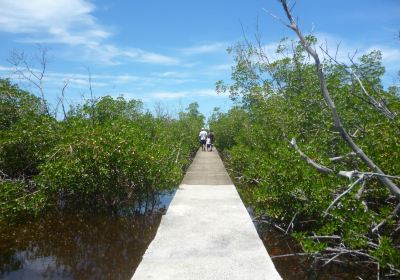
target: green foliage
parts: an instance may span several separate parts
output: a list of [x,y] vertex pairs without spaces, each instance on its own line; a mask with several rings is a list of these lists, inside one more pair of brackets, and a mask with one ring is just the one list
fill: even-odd
[[56,120],[45,115],[32,115],[30,116],[25,116],[20,119],[11,126],[10,129],[1,131],[0,136],[0,168],[4,173],[12,178],[30,177],[38,173],[37,167],[43,160],[45,156],[55,144],[59,136],[58,133],[58,124]]
[[127,101],[122,97],[118,97],[115,99],[109,96],[103,96],[100,100],[96,101],[89,101],[82,105],[79,105],[74,108],[68,113],[69,117],[77,116],[88,119],[90,118],[93,122],[102,123],[113,119],[120,118],[129,120],[133,120],[142,114],[143,109],[143,105],[141,101],[137,100],[131,100]]
[[25,221],[51,206],[77,210],[118,209],[123,206],[138,207],[153,195],[166,190],[170,190],[178,185],[193,153],[198,147],[198,131],[204,122],[204,118],[198,110],[198,103],[193,103],[175,119],[164,117],[155,118],[149,113],[143,112],[142,102],[135,100],[126,101],[122,96],[115,99],[108,96],[71,108],[64,121],[59,121],[45,114],[41,100],[6,81],[2,81],[1,117],[4,124],[0,133],[0,168],[1,172],[0,205],[0,221],[7,222]]
[[[351,151],[335,129],[330,111],[325,104],[320,92],[319,82],[314,65],[310,64],[301,44],[283,39],[277,51],[281,58],[267,63],[253,46],[238,44],[231,49],[237,64],[232,74],[233,85],[227,85],[220,81],[217,85],[217,91],[228,91],[233,99],[239,100],[238,106],[225,113],[215,110],[210,122],[215,131],[218,149],[223,152],[235,176],[239,176],[242,187],[241,194],[254,208],[257,215],[267,215],[284,229],[293,221],[294,235],[306,252],[315,253],[322,251],[328,246],[335,246],[335,242],[340,242],[350,250],[362,250],[366,252],[376,252],[369,247],[371,243],[378,243],[378,235],[371,233],[372,228],[388,217],[397,203],[390,195],[389,191],[375,179],[368,179],[360,196],[356,194],[361,187],[357,186],[332,207],[327,216],[325,211],[334,199],[348,188],[349,181],[338,177],[319,173],[301,157],[287,142],[293,138],[304,153],[316,162],[337,170],[352,170],[371,171],[358,158],[350,157],[333,165],[329,158],[347,154]],[[391,121],[368,104],[358,83],[341,67],[326,59],[324,63],[324,70],[329,90],[344,124],[357,143],[379,167],[389,174],[398,175],[400,168],[398,157],[400,150],[399,118]],[[361,78],[366,89],[378,100],[384,99],[393,112],[400,114],[400,97],[396,88],[384,90],[380,82],[384,71],[379,50],[362,56],[353,66],[353,70]],[[393,240],[391,233],[395,228],[395,223],[388,221],[380,231],[380,235],[385,238],[376,251],[377,256],[387,250],[389,256],[398,256],[400,250],[384,245]],[[395,257],[378,258],[383,267],[386,262],[398,268]],[[321,240],[310,238],[310,235],[341,237]],[[308,37],[312,44],[316,44],[315,38]]]
[[37,174],[37,167],[40,163],[45,155],[55,142],[57,138],[57,124],[56,120],[46,115],[42,101],[33,95],[21,90],[16,86],[11,84],[8,80],[0,80],[0,122],[1,126],[0,135],[0,170],[11,178],[28,177]]
[[307,253],[314,254],[319,252],[323,250],[327,247],[327,244],[325,242],[321,242],[308,238],[304,233],[300,232],[297,232],[293,234],[293,237],[301,243],[303,250]]
[[389,266],[400,267],[400,253],[398,249],[396,249],[391,239],[387,237],[381,237],[379,240],[379,246],[376,250],[372,252],[373,256],[374,256],[379,259],[380,264],[383,268],[387,268]]
[[219,108],[215,108],[209,120],[210,127],[214,130],[217,130],[219,133],[216,139],[216,145],[224,149],[228,149],[232,147],[232,146],[236,144],[235,137],[237,133],[245,124],[247,115],[245,111],[241,108],[235,107],[230,110],[228,114],[222,114],[219,110]]
[[32,95],[27,92],[20,89],[16,86],[11,84],[9,80],[0,79],[0,127],[1,131],[8,129],[15,123],[22,119],[20,118],[40,115],[44,113],[43,103],[40,99]]
[[24,221],[32,218],[38,215],[45,205],[46,198],[41,191],[39,191],[35,188],[23,181],[18,181],[0,180],[0,226],[2,222],[14,223],[20,221]]
[[161,190],[174,188],[180,181],[182,173],[182,166],[187,163],[184,157],[179,157],[179,149],[184,149],[183,154],[189,154],[193,146],[179,147],[180,141],[173,134],[176,124],[167,124],[161,121],[154,120],[151,116],[143,116],[134,121],[129,121],[125,119],[118,119],[97,125],[91,125],[88,121],[82,120],[72,121],[66,124],[62,133],[63,137],[59,144],[51,151],[45,163],[40,166],[40,174],[37,178],[38,183],[57,195],[61,193],[66,199],[88,205],[97,205],[114,206],[127,197],[134,198],[148,192],[153,193]]

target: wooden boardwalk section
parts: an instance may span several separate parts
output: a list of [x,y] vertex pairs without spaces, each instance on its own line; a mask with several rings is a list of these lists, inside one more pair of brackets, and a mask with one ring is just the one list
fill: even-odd
[[217,152],[204,152],[199,150],[193,162],[187,172],[168,209],[167,213],[163,216],[155,238],[148,248],[140,264],[132,278],[134,280],[156,279],[161,280],[222,279],[238,280],[281,279],[257,233],[250,217],[227,173]]

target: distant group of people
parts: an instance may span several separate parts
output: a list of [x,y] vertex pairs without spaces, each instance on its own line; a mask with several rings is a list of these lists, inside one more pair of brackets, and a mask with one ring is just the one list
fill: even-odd
[[200,146],[201,144],[202,151],[212,151],[213,146],[214,142],[214,134],[212,130],[210,129],[209,133],[205,128],[202,128],[199,134]]

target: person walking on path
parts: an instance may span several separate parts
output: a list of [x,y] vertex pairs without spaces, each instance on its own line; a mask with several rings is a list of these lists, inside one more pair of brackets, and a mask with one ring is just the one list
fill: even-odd
[[206,142],[207,150],[208,151],[212,151],[211,145],[211,141],[210,137],[207,136]]
[[202,127],[202,129],[199,134],[199,138],[202,149],[202,151],[205,151],[206,150],[206,146],[207,132],[204,127],[203,129]]
[[214,141],[214,135],[213,130],[210,129],[210,131],[207,137],[210,138],[210,150],[211,152],[213,147]]

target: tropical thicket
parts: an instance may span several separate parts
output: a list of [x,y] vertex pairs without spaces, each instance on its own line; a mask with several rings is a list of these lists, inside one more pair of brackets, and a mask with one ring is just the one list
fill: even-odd
[[24,222],[50,209],[58,209],[76,211],[118,211],[124,208],[139,210],[155,195],[174,188],[179,184],[183,173],[198,145],[197,134],[199,128],[203,125],[204,117],[199,113],[197,103],[193,103],[176,118],[165,116],[155,116],[144,110],[142,102],[137,100],[126,100],[122,97],[114,98],[107,96],[96,99],[91,99],[66,111],[63,120],[58,119],[49,114],[48,105],[43,99],[21,89],[7,80],[0,80],[0,223]]
[[300,243],[305,252],[321,263],[342,262],[345,257],[377,268],[382,275],[400,275],[400,225],[399,221],[400,149],[400,93],[398,87],[383,88],[382,79],[385,71],[380,50],[374,50],[357,58],[350,58],[350,64],[345,64],[318,43],[315,37],[302,35],[285,2],[281,1],[289,21],[287,26],[295,32],[298,40],[283,38],[272,57],[266,53],[260,41],[251,42],[247,40],[236,44],[228,50],[234,57],[235,61],[231,77],[232,83],[217,82],[217,91],[228,92],[237,105],[226,113],[222,113],[216,108],[209,120],[210,127],[215,131],[217,145],[232,173],[240,184],[242,194],[246,201],[253,206],[256,216],[296,238]]

